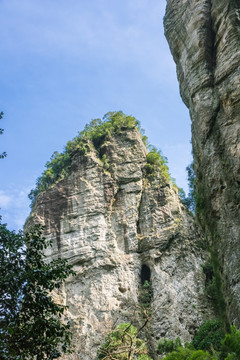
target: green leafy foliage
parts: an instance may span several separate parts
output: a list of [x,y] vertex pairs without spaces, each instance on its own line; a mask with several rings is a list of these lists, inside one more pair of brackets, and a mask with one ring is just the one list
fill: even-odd
[[215,305],[216,303],[218,298],[218,294],[216,282],[216,278],[214,275],[211,281],[210,281],[206,284],[206,288],[205,288],[207,296],[212,300]]
[[[0,159],[1,159],[7,156],[6,152],[4,152],[0,154]],[[2,135],[4,131],[1,127],[0,130],[0,135]],[[0,112],[0,120],[1,120],[3,116],[3,112]]]
[[218,257],[217,252],[212,249],[211,250],[211,260],[213,265],[214,273],[214,279],[213,277],[214,282],[215,294],[216,294],[215,299],[215,306],[218,312],[218,315],[224,324],[225,329],[226,331],[230,331],[230,323],[229,325],[226,309],[226,305],[224,293],[222,286],[222,272]]
[[218,295],[218,291],[216,282],[216,278],[214,274],[214,271],[213,266],[211,260],[211,258],[209,258],[203,266],[202,265],[203,271],[206,277],[205,286],[205,291],[208,298],[212,300],[212,301],[216,306]]
[[47,162],[45,166],[46,168],[47,169],[43,172],[42,176],[37,179],[36,188],[30,191],[29,198],[34,202],[38,194],[48,189],[51,185],[64,178],[69,172],[71,164],[70,155],[69,153],[61,154],[57,152],[54,152],[49,162]]
[[199,329],[194,338],[191,344],[186,344],[182,346],[179,339],[175,341],[165,339],[158,344],[158,354],[167,354],[162,360],[240,360],[240,330],[238,330],[232,325],[230,333],[224,334],[222,323],[218,319],[206,321]]
[[153,298],[153,292],[152,283],[149,281],[145,280],[144,284],[141,287],[139,293],[138,299],[140,306],[147,309],[151,307],[151,303]]
[[211,258],[208,258],[208,259],[202,266],[203,271],[206,277],[206,283],[207,283],[211,282],[214,276],[214,271],[213,266],[211,262]]
[[195,350],[184,347],[179,347],[177,350],[170,353],[163,358],[163,360],[217,360],[219,359],[215,356],[217,355],[212,355],[205,351],[201,350]]
[[207,261],[203,266],[203,271],[206,275],[205,290],[206,294],[213,304],[216,312],[222,323],[224,327],[225,331],[230,331],[230,326],[227,319],[226,310],[226,305],[224,297],[224,293],[222,289],[222,282],[221,269],[218,258],[217,252],[212,244],[210,251],[210,257]]
[[224,339],[222,342],[221,352],[220,359],[223,360],[223,359],[226,360],[240,359],[240,330],[237,330],[233,325],[231,328],[231,332],[228,334],[226,334]]
[[105,141],[110,139],[112,135],[120,132],[123,130],[128,130],[132,129],[137,128],[142,135],[143,140],[146,144],[147,139],[142,128],[141,129],[140,123],[135,117],[127,115],[120,111],[116,112],[110,112],[104,115],[103,120],[99,119],[95,119],[85,126],[84,130],[78,135],[82,139],[89,140],[93,142],[94,147],[98,150]]
[[147,144],[147,138],[144,134],[144,132],[140,125],[140,123],[135,117],[126,115],[120,111],[116,112],[110,112],[105,115],[102,120],[100,119],[95,119],[85,126],[84,130],[77,135],[73,140],[68,142],[63,153],[54,152],[49,162],[45,164],[46,169],[37,180],[35,189],[31,190],[29,197],[31,201],[31,207],[34,203],[38,194],[46,190],[69,174],[75,155],[80,155],[85,156],[94,148],[103,164],[105,169],[109,169],[108,159],[101,152],[101,148],[104,143],[109,140],[113,134],[116,134],[126,130],[137,128],[141,134],[144,143]]
[[170,340],[164,339],[160,342],[159,343],[157,348],[157,352],[160,354],[167,354],[171,352],[175,351],[180,347],[182,346],[179,338],[178,338],[174,341],[175,340]]
[[170,178],[169,169],[167,165],[167,158],[162,155],[160,150],[157,150],[157,148],[152,146],[149,146],[150,151],[147,155],[147,163],[145,166],[145,170],[148,177],[150,177],[156,174],[156,172],[160,171],[162,176],[167,181],[165,182],[170,182]]
[[69,324],[64,324],[62,320],[65,306],[55,303],[51,296],[51,292],[55,289],[59,289],[63,282],[69,275],[74,273],[66,260],[56,259],[46,263],[44,252],[47,246],[51,246],[51,242],[46,240],[42,235],[42,227],[36,226],[29,232],[25,234],[21,232],[17,233],[8,230],[5,224],[0,224],[0,263],[1,267],[0,278],[0,349],[1,359],[16,360],[32,360],[53,359],[58,358],[62,354],[70,351],[69,347],[71,339],[71,334]]
[[105,344],[99,349],[97,360],[112,360],[110,359],[118,360],[130,360],[134,359],[139,360],[151,360],[147,353],[147,348],[144,341],[138,338],[138,332],[137,328],[132,325],[128,323],[121,323],[115,330],[111,332],[107,335]]
[[239,356],[238,358],[237,355],[233,353],[229,354],[228,355],[225,359],[226,360],[239,360]]
[[221,347],[221,343],[224,338],[225,334],[221,321],[217,319],[211,319],[213,320],[208,320],[202,325],[200,327],[194,337],[192,343],[195,349],[207,350],[211,352],[211,348],[217,351],[219,351]]

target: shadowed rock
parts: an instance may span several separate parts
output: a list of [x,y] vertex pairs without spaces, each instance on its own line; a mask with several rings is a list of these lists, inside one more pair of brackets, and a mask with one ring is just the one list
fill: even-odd
[[197,180],[196,184],[198,217],[208,237],[213,252],[218,259],[229,322],[240,326],[240,180],[240,46],[240,3],[236,0],[221,1],[217,0],[167,0],[167,5],[165,19],[165,32],[172,54],[177,66],[177,72],[182,99],[189,108],[192,121],[192,139],[195,168]]

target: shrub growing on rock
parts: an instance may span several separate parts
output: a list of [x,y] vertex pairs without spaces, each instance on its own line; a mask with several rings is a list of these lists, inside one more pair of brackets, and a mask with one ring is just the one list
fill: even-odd
[[198,330],[193,339],[192,344],[197,350],[206,350],[211,351],[212,347],[215,350],[219,351],[221,347],[221,343],[224,338],[225,334],[221,321],[217,319],[213,319],[211,320],[207,320]]
[[138,338],[138,329],[132,325],[128,323],[122,323],[113,331],[108,334],[106,338],[106,341],[103,346],[99,350],[97,360],[110,360],[114,359],[119,360],[151,360],[147,353],[147,349],[146,345],[144,341]]

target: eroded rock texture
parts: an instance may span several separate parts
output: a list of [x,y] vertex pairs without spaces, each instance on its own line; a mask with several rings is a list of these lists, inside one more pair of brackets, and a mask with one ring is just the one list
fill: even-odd
[[216,251],[219,261],[223,278],[223,288],[226,300],[229,321],[240,326],[240,165],[240,101],[240,0],[167,0],[167,6],[165,18],[165,30],[172,54],[177,65],[177,71],[182,99],[189,108],[192,121],[192,137],[196,176],[197,174],[197,197],[200,221],[208,234],[212,244],[213,251]]
[[52,258],[61,256],[68,259],[73,265],[77,275],[67,281],[61,293],[56,294],[56,299],[68,305],[67,318],[71,320],[74,331],[75,354],[67,356],[67,359],[79,359],[86,360],[95,359],[97,349],[104,341],[105,335],[121,322],[130,322],[140,327],[145,321],[139,309],[138,297],[143,279],[151,280],[153,289],[152,318],[144,329],[142,336],[148,337],[150,350],[155,350],[158,340],[162,337],[174,338],[178,336],[184,341],[189,341],[199,325],[212,314],[204,296],[205,277],[202,270],[204,259],[204,252],[201,248],[203,239],[194,226],[193,220],[180,201],[176,190],[164,180],[159,171],[149,179],[145,174],[144,167],[146,163],[146,148],[139,133],[136,129],[129,131],[123,130],[103,146],[111,168],[110,172],[105,171],[102,163],[94,152],[76,158],[71,174],[52,188],[39,196],[28,223],[39,222],[46,226],[46,237],[54,239],[54,246],[47,254]]

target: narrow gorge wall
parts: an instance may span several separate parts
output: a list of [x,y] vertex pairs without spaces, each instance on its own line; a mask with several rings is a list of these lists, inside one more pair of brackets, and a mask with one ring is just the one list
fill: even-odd
[[76,277],[68,279],[60,294],[55,294],[56,300],[64,303],[69,307],[65,316],[71,321],[74,336],[73,341],[75,348],[73,355],[68,355],[65,359],[74,359],[91,360],[95,359],[97,350],[104,341],[105,335],[121,322],[130,322],[139,327],[145,322],[140,309],[138,298],[142,282],[146,276],[151,280],[153,290],[152,317],[141,335],[148,338],[150,351],[156,351],[157,342],[163,337],[172,338],[180,337],[184,341],[189,341],[201,323],[212,315],[212,310],[204,295],[205,277],[202,267],[207,255],[203,249],[204,241],[195,226],[192,218],[179,199],[177,192],[170,183],[166,181],[159,170],[149,178],[145,170],[147,151],[140,134],[136,129],[129,130],[123,129],[106,143],[102,149],[107,157],[111,170],[106,171],[96,152],[92,151],[85,156],[76,156],[70,175],[60,181],[47,191],[39,195],[27,225],[37,222],[46,226],[46,237],[54,240],[54,247],[48,250],[48,257],[53,258],[60,256],[68,259],[77,273]]
[[177,66],[177,72],[182,99],[189,108],[192,121],[192,138],[195,168],[197,179],[196,187],[198,214],[201,223],[209,237],[212,249],[216,253],[219,260],[223,289],[227,306],[227,312],[230,322],[240,326],[240,162],[240,35],[240,0],[167,0],[167,5],[165,19],[165,32],[173,56]]

